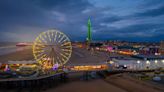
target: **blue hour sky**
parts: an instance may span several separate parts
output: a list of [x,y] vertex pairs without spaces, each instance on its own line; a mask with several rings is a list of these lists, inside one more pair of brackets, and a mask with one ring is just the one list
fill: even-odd
[[70,37],[71,41],[85,41],[87,34],[87,23],[89,17],[91,19],[92,27],[92,36],[94,40],[117,40],[140,41],[157,41],[164,40],[164,0],[0,0],[0,41],[33,41],[40,33],[49,29],[55,28],[60,30]]

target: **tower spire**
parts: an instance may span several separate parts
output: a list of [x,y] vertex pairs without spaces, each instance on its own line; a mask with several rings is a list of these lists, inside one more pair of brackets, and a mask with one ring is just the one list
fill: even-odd
[[91,22],[89,17],[88,22],[88,33],[87,37],[88,35],[87,39],[89,43],[90,43],[92,39],[91,36]]

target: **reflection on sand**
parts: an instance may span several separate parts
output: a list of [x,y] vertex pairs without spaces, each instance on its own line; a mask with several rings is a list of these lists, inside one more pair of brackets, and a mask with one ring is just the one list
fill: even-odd
[[0,55],[3,55],[8,54],[14,52],[21,51],[29,48],[30,46],[23,47],[11,46],[3,46],[5,47],[0,47]]

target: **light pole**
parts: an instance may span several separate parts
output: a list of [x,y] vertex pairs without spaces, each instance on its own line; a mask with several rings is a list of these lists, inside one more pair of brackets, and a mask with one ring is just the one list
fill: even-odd
[[155,68],[159,67],[158,66],[157,63],[158,65],[158,61],[156,60],[155,60]]
[[138,59],[137,63],[138,65],[138,69],[140,69],[140,61]]
[[150,65],[150,61],[147,60],[146,63],[146,68],[149,69]]

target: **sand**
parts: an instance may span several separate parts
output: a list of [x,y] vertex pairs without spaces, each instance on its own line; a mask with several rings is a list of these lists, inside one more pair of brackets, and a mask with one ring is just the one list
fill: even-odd
[[46,91],[44,92],[126,92],[126,91],[117,87],[106,82],[101,79],[97,79],[99,80],[84,81],[79,81],[66,84],[64,84],[60,86],[56,87],[58,88],[53,88]]
[[127,75],[117,74],[119,75],[116,75],[106,78],[105,81],[116,86],[125,90],[129,92],[164,92],[164,90],[159,88],[158,86],[151,84],[148,83],[140,80],[135,79],[135,78],[130,77]]
[[0,63],[5,63],[7,61],[15,61],[28,60],[33,60],[34,58],[32,53],[32,49],[31,48],[27,49],[24,49],[26,50],[14,52],[9,54],[3,55],[0,56]]
[[[89,51],[85,49],[77,48],[73,48],[73,51],[71,57],[67,63],[65,64],[68,65],[79,65],[84,64],[82,65],[89,64],[97,64],[101,63],[100,64],[105,62],[107,59],[107,55],[108,57],[107,53],[101,52],[95,52],[95,54],[91,54],[90,51]],[[0,58],[0,63],[5,63],[7,61],[19,61],[28,60],[26,61],[31,60],[35,60],[33,55],[32,52],[32,48],[28,48],[30,49],[24,49],[26,50],[14,52],[6,55],[1,55]]]

